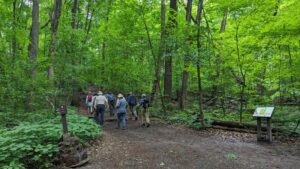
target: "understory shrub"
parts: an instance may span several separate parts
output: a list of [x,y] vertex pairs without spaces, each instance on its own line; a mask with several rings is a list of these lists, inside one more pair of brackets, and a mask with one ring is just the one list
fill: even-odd
[[[13,128],[9,129],[0,129],[0,168],[8,169],[37,168],[49,168],[55,160],[58,152],[58,144],[60,139],[62,135],[62,127],[60,119],[60,115],[56,115],[56,117],[50,119],[46,119],[39,122],[24,122]],[[101,128],[93,121],[85,117],[77,115],[73,112],[69,112],[67,117],[69,132],[75,135],[79,138],[82,143],[84,143],[90,139],[95,139],[101,132]]]

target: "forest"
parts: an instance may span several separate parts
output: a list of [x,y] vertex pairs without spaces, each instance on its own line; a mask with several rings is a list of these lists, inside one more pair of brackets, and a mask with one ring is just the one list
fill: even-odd
[[[257,106],[275,106],[275,111],[272,118],[273,128],[284,137],[291,137],[299,142],[300,130],[300,0],[142,0],[0,0],[0,145],[0,168],[49,168],[57,165],[58,143],[62,135],[58,106],[63,104],[68,106],[68,119],[69,131],[77,136],[82,144],[88,144],[102,135],[105,129],[99,127],[90,119],[78,114],[84,103],[84,98],[90,88],[98,91],[127,94],[132,91],[138,98],[145,92],[151,103],[149,110],[151,118],[159,119],[170,125],[179,125],[197,130],[214,128],[215,124],[236,128],[244,132],[256,125],[256,119],[252,116]],[[166,162],[159,162],[164,167]]]

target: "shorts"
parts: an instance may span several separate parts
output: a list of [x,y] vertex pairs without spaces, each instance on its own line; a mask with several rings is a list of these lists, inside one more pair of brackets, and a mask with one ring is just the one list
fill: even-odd
[[92,102],[88,102],[87,105],[88,107],[92,107]]

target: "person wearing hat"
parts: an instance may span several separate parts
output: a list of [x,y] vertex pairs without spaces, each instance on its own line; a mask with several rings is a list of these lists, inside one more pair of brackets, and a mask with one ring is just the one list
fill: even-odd
[[116,105],[117,111],[117,128],[120,128],[120,124],[122,121],[122,129],[125,129],[126,127],[126,109],[127,103],[123,95],[121,93],[116,97],[118,97]]
[[104,119],[104,113],[106,109],[107,107],[108,109],[108,103],[107,98],[103,95],[102,91],[99,91],[96,96],[94,101],[94,105],[93,107],[95,108],[96,112],[94,117],[97,124],[102,125],[103,125]]
[[[148,112],[149,104],[150,104],[148,98],[147,100],[146,94],[142,94],[142,97],[140,101],[140,105],[142,109],[141,114],[141,118],[142,126],[144,126],[149,127],[150,125],[149,110]],[[145,123],[144,121],[145,118]]]

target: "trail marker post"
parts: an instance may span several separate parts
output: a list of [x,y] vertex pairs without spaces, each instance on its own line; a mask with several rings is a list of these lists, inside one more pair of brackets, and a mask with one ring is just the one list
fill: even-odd
[[66,134],[68,133],[67,120],[66,119],[67,109],[65,105],[60,105],[60,109],[59,110],[61,115],[61,119],[63,128],[63,133]]
[[[260,141],[265,141],[271,142],[273,141],[272,134],[272,126],[271,121],[272,115],[274,111],[274,107],[266,106],[261,106],[257,107],[253,115],[253,117],[256,117],[257,119],[257,140]],[[262,119],[266,119],[267,123],[267,131],[266,136],[264,136],[262,130],[261,131],[262,125]]]

